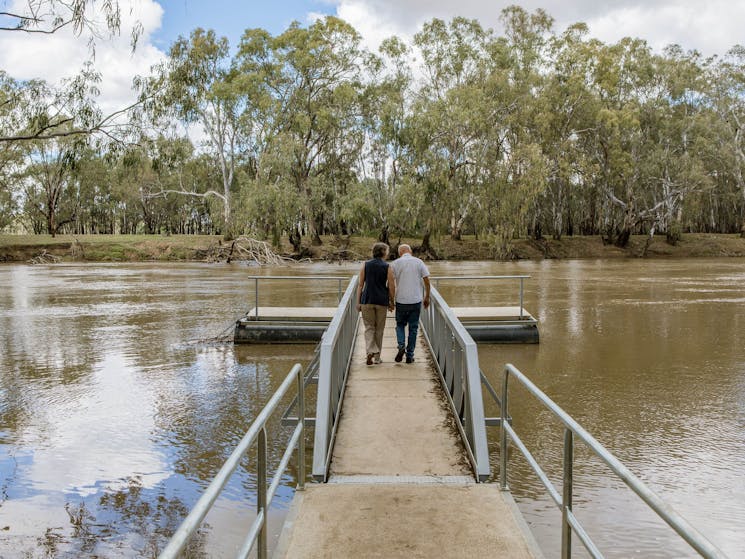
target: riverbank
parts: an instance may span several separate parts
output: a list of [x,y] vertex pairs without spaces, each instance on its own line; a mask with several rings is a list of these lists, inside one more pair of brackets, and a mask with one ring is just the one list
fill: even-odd
[[[202,261],[209,260],[218,248],[227,244],[221,236],[151,235],[61,235],[54,238],[48,235],[0,235],[0,262],[29,262],[42,256],[41,260],[67,262]],[[522,260],[561,259],[661,258],[712,257],[745,257],[745,240],[736,235],[714,234],[686,234],[676,246],[668,245],[663,237],[656,237],[647,247],[647,236],[632,236],[628,247],[623,249],[603,243],[600,236],[581,236],[565,237],[558,241],[548,238],[538,241],[531,239],[517,239],[514,244],[516,258]],[[304,244],[308,255],[312,260],[331,261],[360,260],[368,257],[370,248],[375,241],[373,237],[348,237],[323,237],[323,245],[316,247]],[[488,242],[468,236],[458,242],[445,236],[432,243],[439,259],[454,261],[462,260],[477,261],[495,260],[494,250]],[[284,238],[281,247],[275,252],[284,256],[292,256],[292,247]],[[417,247],[422,240],[415,238],[404,238],[400,240]]]

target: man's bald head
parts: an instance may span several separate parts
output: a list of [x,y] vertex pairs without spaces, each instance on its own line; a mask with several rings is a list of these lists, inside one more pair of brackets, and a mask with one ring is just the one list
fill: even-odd
[[407,253],[411,254],[412,252],[410,245],[406,244],[400,244],[398,248],[398,252],[399,256],[401,256]]

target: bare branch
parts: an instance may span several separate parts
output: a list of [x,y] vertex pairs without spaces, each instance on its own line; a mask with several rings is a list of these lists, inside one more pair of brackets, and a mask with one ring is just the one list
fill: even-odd
[[50,29],[32,29],[27,27],[23,27],[20,23],[18,27],[0,27],[0,31],[14,31],[32,34],[54,34],[59,30],[74,22],[72,20],[68,20],[59,24],[55,26]]
[[165,197],[166,194],[176,194],[185,195],[202,198],[206,198],[210,196],[216,196],[225,202],[225,196],[217,191],[211,190],[201,193],[193,191],[170,189],[166,189],[151,193],[143,194],[144,199],[151,199],[159,197]]

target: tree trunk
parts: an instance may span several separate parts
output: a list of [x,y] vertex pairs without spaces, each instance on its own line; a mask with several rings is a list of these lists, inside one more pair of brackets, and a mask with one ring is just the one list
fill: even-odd
[[462,240],[462,233],[461,235],[462,224],[461,220],[456,218],[455,212],[451,212],[451,240],[458,241]]
[[301,242],[302,238],[297,226],[294,226],[290,232],[289,236],[289,240],[292,246],[295,253],[299,254],[301,251]]
[[635,205],[633,198],[629,196],[629,200],[625,208],[623,221],[619,232],[614,241],[614,245],[625,249],[628,245],[632,231],[636,224]]
[[424,234],[422,238],[422,243],[419,249],[419,256],[425,256],[435,260],[439,259],[438,255],[430,243],[431,231],[428,229]]
[[390,245],[389,238],[389,227],[386,223],[382,228],[378,237],[378,241]]
[[55,215],[53,209],[49,207],[49,212],[47,215],[47,231],[53,238],[56,236]]
[[314,217],[312,221],[312,229],[311,233],[313,246],[321,246],[323,243],[320,235],[323,229],[323,222],[324,224],[323,214]]

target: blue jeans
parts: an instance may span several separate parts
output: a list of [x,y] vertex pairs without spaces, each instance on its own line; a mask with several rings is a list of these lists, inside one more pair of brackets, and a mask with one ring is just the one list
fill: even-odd
[[[396,332],[398,348],[401,349],[405,347],[407,357],[412,358],[414,354],[415,347],[421,309],[421,301],[420,303],[408,304],[396,303],[396,310],[395,314],[396,322]],[[408,324],[408,343],[406,345],[405,328]]]

